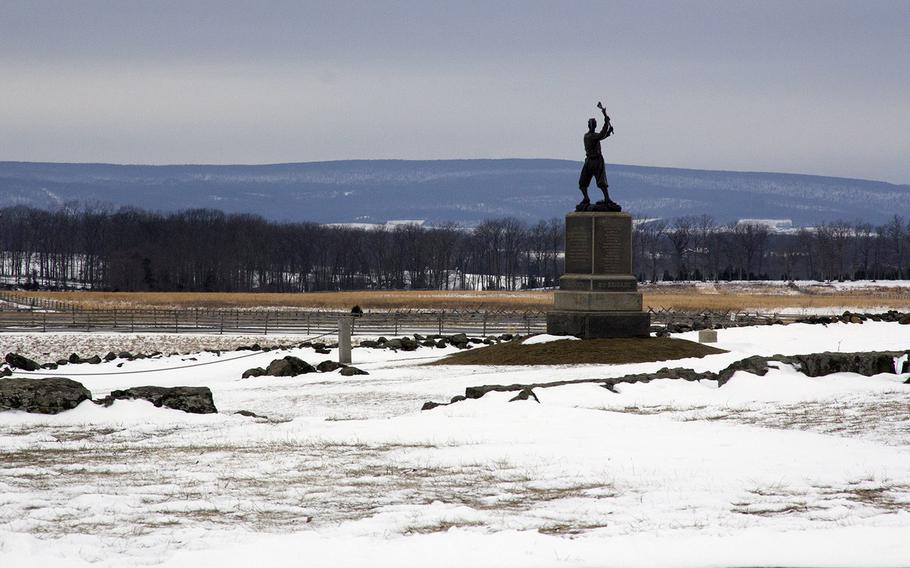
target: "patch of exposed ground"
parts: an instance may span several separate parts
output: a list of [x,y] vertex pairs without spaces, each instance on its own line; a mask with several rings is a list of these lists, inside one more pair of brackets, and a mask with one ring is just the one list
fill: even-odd
[[558,341],[529,345],[513,342],[505,343],[459,352],[431,364],[436,365],[544,365],[640,363],[682,359],[724,353],[725,351],[714,347],[676,338],[623,338],[576,341]]

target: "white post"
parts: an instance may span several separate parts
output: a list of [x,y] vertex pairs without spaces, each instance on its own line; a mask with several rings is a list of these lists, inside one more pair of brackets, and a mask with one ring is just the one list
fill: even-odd
[[351,364],[351,346],[352,320],[350,316],[343,316],[338,321],[338,339],[339,357],[338,362],[342,364]]

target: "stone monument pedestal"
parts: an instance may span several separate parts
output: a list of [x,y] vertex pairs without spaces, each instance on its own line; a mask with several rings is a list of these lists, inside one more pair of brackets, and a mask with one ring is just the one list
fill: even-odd
[[556,335],[574,335],[585,339],[627,337],[648,337],[650,329],[650,315],[642,310],[642,295],[637,290],[637,280],[632,274],[631,236],[632,222],[630,214],[615,212],[573,212],[566,216],[566,232],[565,273],[560,279],[560,289],[555,292],[554,309],[547,313],[547,332]]

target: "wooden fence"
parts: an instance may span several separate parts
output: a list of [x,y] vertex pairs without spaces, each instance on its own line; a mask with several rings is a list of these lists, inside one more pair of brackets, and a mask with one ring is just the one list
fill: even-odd
[[[194,308],[170,309],[138,308],[89,308],[55,300],[18,295],[13,292],[0,292],[0,332],[104,332],[281,335],[319,335],[336,331],[339,318],[350,316],[346,311],[323,310]],[[520,334],[543,333],[546,329],[546,312],[538,310],[412,310],[369,311],[354,319],[353,334],[358,335],[447,334],[462,333],[477,335]],[[781,319],[788,322],[796,317],[765,313],[732,311],[685,311],[669,308],[650,309],[652,325],[661,326],[700,321],[712,327],[716,324],[727,326],[764,324]]]
[[[106,308],[89,308],[41,298],[29,298],[8,293],[0,293],[0,332],[99,332],[178,333],[275,335],[316,335],[336,331],[339,318],[351,316],[347,311],[267,309],[217,309],[195,308],[171,309],[137,308],[118,309]],[[485,335],[542,333],[546,329],[545,311],[419,310],[396,310],[398,311],[368,312],[354,319],[353,334],[358,335],[443,334],[464,333]]]

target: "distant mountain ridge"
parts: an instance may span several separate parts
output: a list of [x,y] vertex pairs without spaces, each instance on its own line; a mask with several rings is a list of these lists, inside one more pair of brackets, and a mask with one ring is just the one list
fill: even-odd
[[[251,213],[275,220],[332,223],[376,223],[399,219],[422,219],[435,223],[451,221],[470,225],[491,217],[512,216],[528,221],[563,216],[581,198],[576,185],[581,162],[548,159],[432,160],[359,160],[261,165],[134,165],[0,162],[0,206],[23,205],[51,209],[70,202],[127,206],[164,211],[198,208],[218,209],[230,213]],[[744,218],[791,219],[797,226],[841,219],[882,223],[896,213],[910,211],[910,186],[875,181],[794,174],[697,170],[624,165],[607,165],[612,197],[628,210],[640,216],[665,218],[708,213],[723,223]],[[599,196],[599,191],[592,185],[591,196]]]

